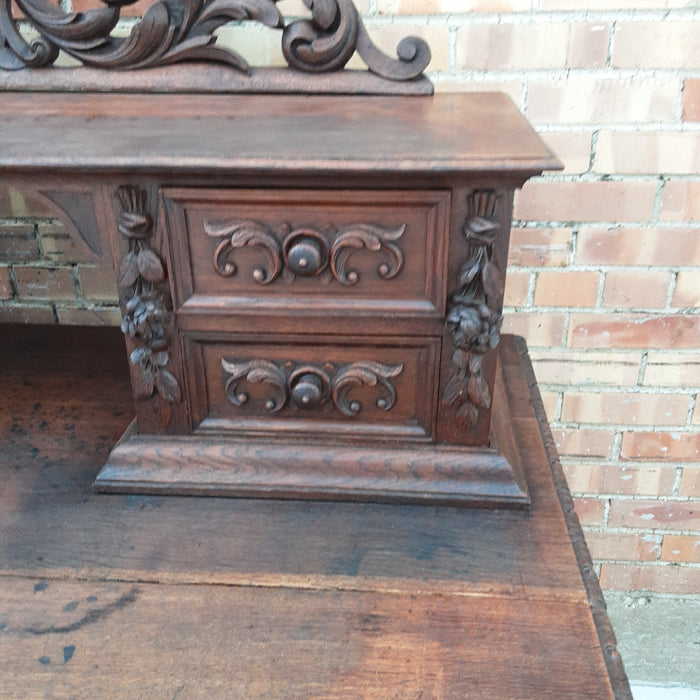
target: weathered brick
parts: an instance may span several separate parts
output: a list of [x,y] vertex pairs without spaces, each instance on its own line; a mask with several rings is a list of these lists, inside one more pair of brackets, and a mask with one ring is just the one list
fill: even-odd
[[623,433],[621,452],[621,459],[640,460],[651,459],[657,461],[663,460],[685,462],[700,461],[700,433],[666,432],[653,432],[636,431]]
[[529,272],[524,272],[513,270],[508,270],[506,277],[506,281],[504,295],[504,306],[510,306],[521,307],[527,305],[529,287],[531,275]]
[[525,12],[531,10],[531,0],[377,0],[377,8],[380,14],[402,14],[406,15],[417,14],[463,13],[474,12],[496,12],[500,13],[517,12]]
[[641,529],[692,530],[700,528],[700,504],[683,501],[668,501],[633,499],[611,499],[608,523],[609,527],[625,527]]
[[691,7],[693,4],[693,0],[540,0],[539,5],[539,10],[595,10],[630,9],[652,9],[675,8]]
[[10,302],[11,303],[0,303],[0,322],[9,323],[16,323],[44,325],[55,323],[53,308],[50,304],[40,305],[33,305]]
[[687,388],[692,387],[700,387],[700,353],[678,353],[649,351],[642,384],[646,386],[674,386]]
[[40,256],[40,251],[32,224],[6,224],[0,226],[0,260],[11,262],[25,262],[37,260]]
[[14,291],[10,276],[10,267],[0,266],[0,300],[8,300],[12,298]]
[[567,264],[571,248],[572,228],[514,228],[511,232],[508,263],[511,268],[519,266],[556,267],[561,267]]
[[584,536],[592,558],[596,561],[606,560],[629,561],[658,561],[661,548],[661,536],[653,535],[619,534],[620,533],[587,531]]
[[700,268],[693,270],[681,270],[678,274],[672,302],[673,307],[687,308],[689,309],[700,307]]
[[606,274],[603,296],[603,304],[608,307],[617,308],[633,308],[646,309],[663,308],[666,302],[672,277],[669,271],[612,270]]
[[636,315],[607,314],[600,315],[571,314],[569,329],[568,346],[574,348],[646,348],[691,349],[700,346],[700,324],[697,317],[685,315],[652,316],[640,314]]
[[614,442],[615,432],[611,429],[591,429],[585,428],[565,429],[553,428],[552,433],[559,453],[564,457],[581,457],[610,458]]
[[570,270],[560,270],[554,271],[547,270],[538,273],[536,283],[534,302],[536,306],[592,307],[596,306],[600,276],[598,272],[582,272]]
[[78,271],[81,290],[83,295],[89,299],[98,301],[117,302],[118,298],[116,287],[116,279],[114,270],[100,267],[80,266]]
[[700,228],[667,229],[663,228],[637,229],[633,228],[584,228],[579,232],[576,253],[576,262],[580,264],[671,266],[679,265],[684,266],[700,265]]
[[665,425],[685,425],[691,396],[680,394],[670,394],[666,395],[635,393],[568,393],[564,395],[561,420],[564,422],[614,424]]
[[51,268],[20,266],[15,265],[14,270],[15,277],[17,284],[17,291],[20,299],[41,299],[62,300],[75,298],[75,291],[70,268]]
[[638,352],[595,352],[588,350],[531,350],[530,354],[538,381],[543,385],[554,384],[569,385],[634,386],[637,382],[642,354]]
[[606,465],[604,471],[601,492],[607,494],[649,496],[668,496],[672,494],[675,480],[675,467],[662,465],[652,466],[640,466]]
[[101,307],[91,308],[65,307],[57,306],[56,310],[58,322],[65,325],[102,326],[119,326],[121,322],[121,314],[118,307]]
[[580,174],[589,171],[591,155],[591,134],[577,130],[575,131],[561,131],[540,133],[541,138],[543,139],[564,165],[563,174]]
[[435,93],[472,92],[501,92],[507,94],[511,99],[515,105],[520,105],[521,96],[523,88],[523,80],[515,79],[507,80],[467,80],[463,81],[451,80],[439,80],[434,83]]
[[662,21],[644,21],[620,22],[616,24],[611,62],[614,67],[623,68],[676,68],[691,70],[700,66],[700,42],[698,42],[698,23],[691,21],[680,21],[664,20]]
[[568,485],[572,493],[576,494],[597,493],[602,493],[602,487],[605,469],[605,465],[584,463],[565,463],[562,465],[565,473]]
[[683,110],[682,115],[683,121],[692,122],[696,122],[700,121],[700,79],[688,79],[684,81],[683,94]]
[[558,420],[557,410],[558,411],[559,400],[562,395],[558,392],[540,391],[544,408],[549,421]]
[[673,121],[679,92],[681,87],[680,78],[660,77],[596,77],[567,75],[566,79],[557,80],[533,78],[529,84],[526,108],[526,116],[536,124],[595,124],[669,122]]
[[700,171],[700,149],[696,133],[676,132],[619,132],[603,131],[599,135],[594,166],[594,170],[600,173],[649,174],[693,174]]
[[696,465],[694,466],[684,466],[682,472],[681,480],[679,488],[679,495],[685,497],[700,499],[700,465]]
[[660,215],[661,220],[668,221],[700,221],[700,180],[690,181],[669,180],[664,187],[662,205]]
[[530,313],[519,312],[504,314],[503,332],[522,336],[527,340],[529,347],[546,346],[560,346],[563,342],[565,317],[563,313]]
[[594,498],[574,498],[575,511],[582,526],[601,526],[603,523],[605,507],[605,500]]
[[666,565],[650,564],[634,564],[604,563],[601,568],[600,580],[601,586],[604,590],[635,591],[646,591],[681,595],[696,594],[700,587],[700,568],[684,567],[671,564]]
[[69,263],[90,262],[91,258],[89,250],[85,244],[68,234],[53,226],[45,226],[39,225],[39,236],[42,250],[46,259],[56,263]]
[[607,58],[609,23],[536,21],[527,22],[475,23],[465,25],[458,30],[456,60],[458,69],[487,71],[500,70],[519,70],[594,67],[604,66]]
[[623,222],[636,222],[649,220],[653,212],[657,187],[655,182],[551,182],[539,180],[530,180],[516,196],[515,218],[522,220],[568,222],[596,222],[600,221]]
[[673,535],[668,534],[664,536],[661,548],[661,560],[666,561],[692,563],[700,563],[700,535],[693,536]]

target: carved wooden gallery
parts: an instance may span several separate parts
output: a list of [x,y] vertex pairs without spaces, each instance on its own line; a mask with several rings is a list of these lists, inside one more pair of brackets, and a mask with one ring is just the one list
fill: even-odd
[[[631,697],[595,576],[566,488],[523,341],[499,333],[514,192],[529,178],[561,166],[506,96],[495,93],[435,94],[424,74],[431,52],[420,38],[403,39],[393,59],[377,49],[351,0],[306,0],[309,18],[287,22],[274,0],[157,0],[125,35],[115,32],[124,1],[73,14],[42,0],[15,0],[0,7],[0,178],[3,189],[43,203],[117,283],[135,416],[122,438],[97,463],[80,466],[83,482],[64,493],[83,514],[85,551],[51,563],[27,563],[28,542],[4,539],[5,575],[52,578],[60,568],[67,586],[148,580],[177,596],[223,595],[215,581],[232,585],[220,605],[245,616],[265,605],[272,589],[287,619],[256,652],[263,658],[281,643],[295,661],[272,692],[249,661],[243,628],[235,681],[219,669],[209,679],[232,683],[228,697],[462,697],[522,697]],[[239,19],[279,28],[287,69],[252,68],[232,49],[217,44],[216,29]],[[206,554],[192,554],[187,574],[173,570],[168,534],[191,528],[193,503],[207,533],[202,552],[227,539],[225,519],[244,523],[219,575]],[[129,574],[124,551],[108,544],[108,522],[133,502],[162,504],[162,559],[140,556],[147,540],[136,512],[121,520],[136,563]],[[376,627],[324,624],[329,594],[335,609],[377,614]],[[26,369],[17,356],[18,340],[0,343],[10,386]],[[366,655],[330,658],[343,638],[374,649]],[[363,566],[342,574],[331,565],[361,546]],[[466,641],[487,619],[502,632],[474,646]],[[74,328],[72,333],[99,345],[113,331]],[[41,335],[13,326],[16,338],[41,350]],[[13,680],[37,689],[42,681],[19,665]],[[291,610],[300,604],[313,624],[302,636]],[[432,634],[440,651],[421,662],[416,655]],[[342,70],[357,51],[369,71]],[[427,558],[415,549],[433,537],[436,550]],[[93,634],[119,634],[115,617]],[[61,533],[60,521],[43,534],[45,546]],[[376,670],[381,639],[391,664]],[[183,675],[184,686],[194,695],[206,687]],[[18,611],[25,601],[18,586],[9,594]],[[363,520],[383,525],[371,535],[359,526]],[[142,671],[142,689],[162,687]],[[404,650],[410,661],[401,666],[391,644]],[[58,56],[70,56],[77,67],[57,67]],[[108,677],[103,669],[91,677],[94,689]],[[533,661],[534,648],[549,648],[549,655]],[[92,567],[93,549],[109,560]],[[434,621],[436,596],[446,619]],[[311,664],[311,643],[323,645]],[[185,581],[205,586],[198,592],[180,584]],[[273,561],[281,541],[287,554]],[[70,691],[78,676],[61,680]],[[17,448],[11,460],[30,459]],[[416,682],[420,662],[428,675]],[[164,637],[174,629],[161,619]],[[0,626],[0,644],[11,641]]]

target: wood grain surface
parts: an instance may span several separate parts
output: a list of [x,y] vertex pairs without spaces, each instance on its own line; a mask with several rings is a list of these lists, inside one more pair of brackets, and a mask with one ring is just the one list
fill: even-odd
[[[515,437],[527,455],[525,467],[533,503],[530,511],[458,509],[446,507],[93,494],[90,483],[113,442],[133,417],[127,368],[117,330],[3,326],[0,335],[0,378],[6,398],[0,405],[0,697],[445,698],[631,698],[624,674],[611,681],[599,637],[605,614],[589,600],[572,542],[577,530],[565,518],[530,399],[513,400]],[[507,387],[524,381],[518,349],[508,343]],[[614,636],[604,644],[614,651]]]

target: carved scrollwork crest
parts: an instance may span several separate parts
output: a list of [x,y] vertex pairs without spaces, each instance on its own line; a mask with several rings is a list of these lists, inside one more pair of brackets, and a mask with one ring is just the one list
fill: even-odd
[[121,326],[122,332],[130,337],[136,347],[130,354],[130,361],[133,367],[133,386],[138,399],[147,400],[157,393],[165,403],[180,403],[182,396],[178,380],[168,368],[169,360],[169,341],[172,331],[173,320],[170,311],[171,303],[165,282],[166,270],[159,256],[148,245],[153,232],[153,221],[147,210],[146,192],[138,187],[120,187],[117,193],[121,207],[118,222],[118,231],[128,239],[128,251],[120,265],[118,284],[120,298],[124,311]]
[[376,407],[383,411],[391,411],[397,400],[396,390],[390,379],[398,376],[403,372],[404,365],[386,365],[378,362],[360,361],[337,367],[330,362],[323,366],[288,363],[283,365],[267,360],[230,360],[222,357],[221,364],[226,374],[225,391],[227,397],[233,405],[240,408],[249,402],[249,393],[241,387],[243,383],[264,384],[269,390],[269,395],[264,402],[265,410],[274,414],[289,405],[301,410],[317,409],[327,406],[333,407],[345,415],[352,417],[362,412],[362,403],[351,395],[353,389],[363,386],[378,387],[379,392],[375,402]]
[[474,191],[469,198],[469,215],[464,228],[464,234],[469,245],[468,257],[459,272],[460,289],[450,300],[447,316],[447,327],[452,337],[455,348],[453,355],[455,369],[448,381],[443,396],[443,401],[450,405],[458,404],[457,414],[469,427],[473,427],[479,419],[480,411],[490,409],[491,397],[488,383],[482,369],[482,363],[485,353],[498,345],[502,320],[501,314],[492,307],[502,288],[504,272],[495,265],[493,259],[493,246],[499,232],[499,226],[496,216],[498,196],[493,190],[483,191]]
[[425,42],[415,37],[404,38],[397,47],[397,58],[393,59],[380,52],[372,42],[352,0],[303,0],[311,12],[311,18],[294,21],[286,26],[276,0],[158,0],[151,5],[126,37],[111,36],[120,18],[121,7],[133,4],[137,0],[102,0],[105,6],[81,12],[65,12],[46,0],[14,0],[26,21],[38,36],[29,42],[21,35],[9,0],[0,1],[0,69],[14,70],[26,67],[40,68],[53,65],[61,50],[86,66],[122,70],[162,66],[185,61],[205,61],[224,64],[248,74],[249,68],[244,59],[235,52],[217,45],[216,29],[231,21],[252,20],[273,28],[282,29],[282,51],[289,65],[301,71],[315,73],[342,70],[356,50],[374,73],[391,80],[410,80],[422,74],[430,60],[430,50]]
[[255,267],[252,274],[254,281],[261,285],[267,285],[278,279],[282,271],[287,281],[293,281],[297,275],[305,277],[317,276],[326,279],[333,279],[346,286],[356,285],[360,279],[360,271],[348,267],[349,259],[355,251],[363,248],[371,252],[384,253],[386,258],[376,267],[378,277],[387,281],[396,277],[403,270],[404,256],[397,242],[405,232],[405,224],[395,227],[389,227],[363,223],[344,226],[338,229],[329,226],[324,230],[308,226],[294,229],[286,222],[276,230],[262,222],[247,220],[233,220],[228,222],[205,221],[204,226],[205,233],[211,237],[224,239],[216,249],[213,259],[214,270],[223,277],[231,277],[237,274],[238,269],[234,261],[235,250],[247,246],[258,247],[268,264]]

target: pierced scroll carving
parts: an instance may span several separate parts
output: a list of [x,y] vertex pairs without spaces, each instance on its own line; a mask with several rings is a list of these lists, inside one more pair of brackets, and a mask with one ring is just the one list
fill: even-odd
[[206,61],[227,65],[247,74],[250,67],[238,53],[216,45],[215,30],[231,21],[252,20],[273,28],[282,29],[282,50],[289,66],[311,74],[343,69],[356,50],[371,71],[387,79],[405,81],[421,76],[430,61],[430,50],[425,42],[415,37],[404,38],[398,45],[396,59],[385,55],[373,44],[352,0],[303,0],[311,12],[311,18],[294,21],[286,26],[275,0],[159,0],[149,7],[127,37],[115,37],[111,34],[120,19],[121,7],[132,4],[137,0],[101,0],[107,6],[76,13],[62,11],[47,0],[16,0],[16,4],[39,37],[26,41],[19,31],[10,0],[0,0],[0,69],[15,70],[27,67],[39,68],[53,65],[62,50],[86,66],[122,70],[162,66],[185,61]]
[[450,298],[447,317],[447,327],[452,336],[455,349],[453,355],[455,370],[447,382],[442,400],[449,405],[458,404],[457,415],[470,427],[476,426],[481,410],[488,410],[491,405],[491,397],[488,383],[482,371],[482,363],[485,353],[498,345],[503,317],[492,307],[503,286],[504,271],[499,269],[493,262],[493,246],[499,231],[499,225],[496,217],[497,193],[490,191],[474,191],[469,198],[469,215],[464,228],[464,233],[469,245],[469,256],[459,272],[460,291]]
[[387,281],[396,277],[403,269],[404,254],[396,242],[405,232],[405,224],[395,227],[386,227],[373,224],[356,224],[345,226],[337,230],[330,226],[324,231],[309,226],[294,229],[286,222],[276,230],[261,222],[245,220],[224,222],[204,221],[204,232],[211,237],[224,239],[214,253],[213,264],[216,272],[225,277],[233,277],[238,271],[234,259],[235,250],[247,246],[259,247],[269,265],[256,267],[251,275],[259,285],[266,285],[276,280],[282,271],[287,281],[293,281],[297,275],[305,277],[319,276],[324,279],[334,279],[341,284],[351,287],[360,281],[360,272],[355,269],[348,269],[348,260],[355,251],[364,248],[372,252],[385,253],[386,259],[377,265],[377,276]]
[[118,220],[118,229],[128,240],[128,251],[120,266],[118,284],[120,300],[125,311],[121,325],[122,332],[130,337],[136,347],[130,354],[130,361],[134,368],[132,382],[136,397],[140,400],[148,400],[156,393],[167,403],[180,403],[182,396],[179,381],[167,367],[169,362],[169,342],[173,321],[169,310],[171,306],[169,296],[163,284],[166,279],[166,271],[161,259],[150,247],[148,242],[153,233],[153,222],[147,211],[145,191],[137,187],[120,187],[117,194],[122,208]]
[[270,395],[265,399],[264,406],[269,413],[277,413],[290,404],[299,409],[316,409],[330,405],[348,417],[357,416],[362,410],[362,403],[351,395],[352,390],[361,386],[378,387],[378,396],[375,402],[376,407],[383,411],[390,411],[397,401],[396,389],[389,380],[400,375],[405,365],[386,365],[378,362],[360,361],[337,367],[330,362],[322,367],[314,365],[296,365],[289,363],[282,365],[266,360],[229,360],[222,357],[221,364],[227,375],[225,387],[226,396],[235,407],[242,407],[249,402],[249,394],[242,387],[243,382],[265,384],[270,390]]

